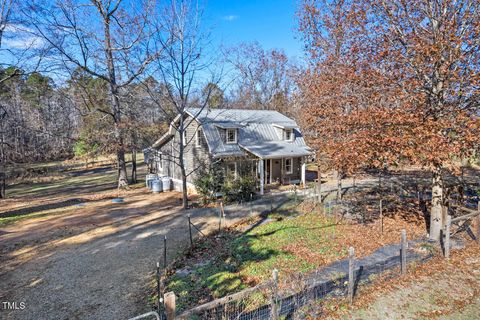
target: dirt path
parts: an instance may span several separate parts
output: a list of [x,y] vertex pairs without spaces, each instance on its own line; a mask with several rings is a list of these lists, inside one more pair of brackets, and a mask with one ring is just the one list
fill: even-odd
[[[127,194],[124,204],[114,204],[109,200],[85,203],[81,206],[76,205],[68,212],[46,217],[26,220],[0,229],[0,246],[2,269],[0,273],[0,301],[25,302],[25,310],[0,310],[2,319],[126,319],[149,310],[147,291],[155,269],[156,261],[162,261],[163,249],[163,236],[167,235],[167,251],[169,260],[183,247],[188,245],[189,238],[186,213],[180,209],[180,194],[173,192],[155,195],[150,194],[143,188]],[[271,200],[263,198],[248,206],[226,206],[227,223],[233,223],[253,213],[270,208]],[[218,228],[218,211],[214,209],[197,209],[188,211],[194,223],[204,232]],[[289,194],[275,195],[275,206],[287,201]]]
[[[25,310],[10,311],[2,310],[2,318],[13,319],[125,319],[147,309],[147,304],[145,291],[149,277],[162,250],[163,235],[167,233],[171,242],[180,243],[184,240],[183,214],[176,206],[178,195],[173,193],[156,195],[145,195],[140,191],[128,196],[125,204],[114,204],[106,200],[76,208],[64,214],[29,220],[0,229],[2,270],[0,276],[1,301],[25,302]],[[174,251],[172,246],[170,254]]]

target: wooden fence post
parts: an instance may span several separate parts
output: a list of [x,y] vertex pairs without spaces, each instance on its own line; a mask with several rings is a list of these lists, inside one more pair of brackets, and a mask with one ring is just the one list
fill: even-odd
[[448,261],[449,260],[450,252],[450,238],[451,220],[451,215],[447,215],[447,218],[445,230],[444,252],[445,257]]
[[191,218],[190,214],[187,215],[188,219],[189,232],[189,236],[191,247],[193,247],[193,239],[191,225]]
[[349,303],[351,304],[353,303],[354,289],[354,282],[355,282],[354,278],[355,258],[354,248],[350,246],[349,251],[349,261],[348,282],[348,291]]
[[383,215],[383,199],[380,199],[379,207],[380,211],[381,227],[381,234],[383,235],[384,230]]
[[272,320],[277,320],[278,318],[278,305],[277,307],[278,299],[278,271],[277,269],[273,269],[272,273],[272,277],[273,285],[272,290],[271,309],[271,316]]
[[222,217],[222,202],[220,202],[219,211],[219,227],[218,231],[220,232],[221,231]]
[[297,205],[297,188],[295,184],[294,186],[294,202],[296,208]]
[[407,253],[407,240],[406,231],[407,230],[403,229],[401,231],[401,273],[402,275],[406,274],[407,265],[407,261],[406,257]]
[[318,170],[317,188],[318,196],[318,203],[322,204],[321,203],[323,202],[322,195],[321,178],[321,173],[319,169]]
[[166,316],[167,320],[175,320],[176,316],[176,298],[174,292],[169,292],[165,293],[164,297],[166,312]]
[[479,213],[476,218],[476,240],[479,245],[480,243],[480,201],[478,201],[477,206],[477,210]]

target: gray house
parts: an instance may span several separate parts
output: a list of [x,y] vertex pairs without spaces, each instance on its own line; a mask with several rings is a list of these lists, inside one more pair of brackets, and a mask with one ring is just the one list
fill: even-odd
[[[186,128],[184,135],[184,142],[185,148],[184,157],[187,175],[187,184],[189,188],[193,188],[193,181],[202,167],[207,167],[213,165],[222,167],[225,172],[234,176],[248,174],[253,176],[256,180],[259,191],[263,194],[265,184],[278,183],[282,184],[305,183],[305,164],[308,156],[312,156],[312,150],[307,146],[296,122],[276,111],[262,110],[222,109],[208,109],[188,108],[184,121]],[[175,128],[181,118],[177,117],[171,124],[168,132],[155,142],[152,148],[155,152],[155,167],[158,173],[171,177],[177,187],[181,182],[181,170],[174,159],[178,159],[178,148],[179,134]]]

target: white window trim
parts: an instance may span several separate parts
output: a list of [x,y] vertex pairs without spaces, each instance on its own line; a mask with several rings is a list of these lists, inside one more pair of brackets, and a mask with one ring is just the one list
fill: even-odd
[[187,134],[185,129],[183,132],[183,146],[186,146],[187,144]]
[[[284,165],[285,163],[285,170],[286,174],[292,174],[293,172],[293,158],[285,158]],[[287,169],[287,160],[290,160],[290,170]]]
[[198,128],[196,132],[196,140],[195,144],[197,147],[201,146],[200,142],[200,138],[202,133],[202,129],[200,128]]
[[[226,144],[236,144],[238,140],[237,133],[237,129],[226,129]],[[229,141],[229,132],[230,132],[233,131],[234,133],[234,141]]]
[[[285,136],[284,137],[286,141],[293,141],[294,139],[294,133],[293,129],[285,129],[285,133],[284,131]],[[287,137],[287,132],[290,132],[290,137],[288,140]]]

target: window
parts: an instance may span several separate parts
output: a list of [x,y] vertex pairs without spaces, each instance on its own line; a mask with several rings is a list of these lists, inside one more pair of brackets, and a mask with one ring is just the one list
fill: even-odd
[[196,133],[196,146],[200,146],[201,145],[202,133],[203,135],[202,129],[199,128]]
[[285,140],[288,141],[293,141],[294,136],[293,131],[293,129],[285,129]]
[[228,144],[232,144],[237,143],[237,130],[235,129],[227,129],[226,132],[226,143]]
[[235,180],[237,177],[237,166],[236,162],[231,162],[227,163],[227,177],[233,177]]
[[186,131],[187,130],[183,131],[183,145],[186,146],[187,144],[187,136]]
[[285,161],[285,170],[287,174],[292,174],[293,172],[293,159],[291,158],[286,158]]

